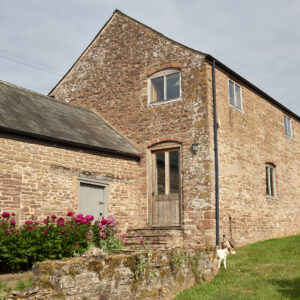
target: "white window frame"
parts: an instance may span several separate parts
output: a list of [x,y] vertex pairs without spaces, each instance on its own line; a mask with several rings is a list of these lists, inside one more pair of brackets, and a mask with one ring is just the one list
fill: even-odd
[[[271,163],[267,163],[265,164],[266,178],[266,194],[268,198],[277,199],[276,184],[276,178],[275,171],[276,167],[272,164]],[[271,171],[272,169],[272,173]]]
[[289,137],[287,138],[291,138],[293,137],[292,132],[292,125],[291,118],[287,117],[289,116],[284,115],[284,132],[285,136]]
[[[181,86],[181,70],[179,69],[173,68],[171,69],[167,69],[160,71],[157,72],[148,77],[148,104],[149,106],[163,104],[172,102],[177,101],[182,99],[181,94],[182,93]],[[179,80],[180,84],[179,91],[179,97],[174,98],[170,99],[166,99],[167,87],[167,83],[166,76],[168,75],[175,74],[179,72]],[[164,100],[158,101],[152,101],[152,80],[160,77],[164,77]]]
[[[243,103],[242,90],[242,86],[239,86],[241,85],[235,83],[233,80],[229,79],[228,80],[228,101],[230,106],[234,108],[243,113],[244,113],[243,108]],[[234,98],[234,106],[230,101],[230,87],[229,89],[230,82],[233,83],[234,89],[233,88]],[[240,89],[240,99],[241,107],[238,107],[237,104],[237,99],[236,95],[235,86],[238,86]]]

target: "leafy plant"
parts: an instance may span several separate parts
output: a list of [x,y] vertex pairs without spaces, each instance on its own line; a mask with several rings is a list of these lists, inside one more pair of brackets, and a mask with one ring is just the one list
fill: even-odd
[[[144,242],[143,237],[140,236],[139,239],[139,246],[137,250],[138,253],[137,258],[137,264],[135,272],[135,279],[138,280],[141,276],[145,276],[147,267],[149,267],[151,260],[152,260],[153,252],[150,248],[150,245]],[[152,271],[149,276],[154,277],[154,273]]]
[[16,271],[29,269],[35,262],[53,259],[61,259],[63,258],[82,255],[86,250],[93,246],[102,248],[104,252],[114,252],[119,251],[122,247],[122,240],[117,231],[117,223],[113,215],[109,215],[107,219],[103,218],[93,223],[94,217],[90,215],[84,217],[81,213],[75,216],[73,212],[68,212],[66,217],[49,216],[40,223],[37,221],[27,220],[24,225],[17,227],[14,218],[14,213],[3,212],[0,218],[0,271]]
[[188,258],[187,254],[184,250],[180,250],[176,252],[171,259],[170,262],[171,265],[174,270],[178,269],[183,266],[186,262]]

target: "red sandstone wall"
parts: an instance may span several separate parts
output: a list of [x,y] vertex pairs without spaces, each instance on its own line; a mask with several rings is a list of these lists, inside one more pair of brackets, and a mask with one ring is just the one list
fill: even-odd
[[[183,210],[183,223],[186,239],[191,239],[202,244],[214,244],[214,204],[211,199],[210,188],[210,166],[209,137],[207,113],[207,101],[205,83],[206,70],[202,55],[167,39],[163,36],[123,15],[117,12],[105,28],[64,79],[52,93],[58,99],[66,99],[72,103],[91,108],[123,135],[131,140],[143,154],[140,173],[140,197],[139,210],[144,226],[147,226],[150,209],[148,194],[147,146],[157,141],[172,139],[178,140],[182,142],[181,162],[181,174]],[[182,100],[166,104],[148,107],[148,92],[147,75],[167,66],[181,67],[182,89]],[[190,149],[191,144],[196,140],[200,143],[198,155],[193,155]]]
[[0,203],[1,211],[15,212],[18,220],[22,222],[34,215],[41,219],[50,214],[65,215],[68,210],[76,211],[78,202],[78,177],[90,179],[96,179],[109,182],[109,212],[114,214],[124,230],[128,226],[138,226],[139,221],[138,214],[139,193],[138,186],[139,177],[138,172],[139,163],[137,161],[101,153],[89,153],[77,150],[59,147],[48,144],[39,144],[29,140],[17,140],[8,135],[1,135],[0,140]]
[[[225,234],[229,238],[229,215],[232,219],[233,237],[239,244],[243,244],[265,239],[300,233],[300,126],[299,122],[292,118],[293,139],[287,138],[284,133],[284,125],[283,120],[284,112],[274,106],[242,84],[236,81],[242,87],[243,113],[229,106],[228,93],[228,76],[217,69],[216,74],[218,120],[220,121],[220,127],[218,131],[219,145],[220,201],[220,235]],[[276,165],[276,184],[278,200],[270,199],[266,194],[265,163],[272,160]],[[210,115],[211,131],[213,124],[212,104],[210,105]],[[208,66],[208,75],[211,83],[211,68]],[[211,84],[208,84],[210,94],[212,95]],[[235,81],[235,77],[230,79]]]

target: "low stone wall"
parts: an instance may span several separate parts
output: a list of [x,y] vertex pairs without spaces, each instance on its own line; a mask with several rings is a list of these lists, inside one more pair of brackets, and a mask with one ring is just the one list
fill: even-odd
[[215,247],[199,248],[189,249],[178,249],[159,251],[143,251],[132,253],[110,254],[104,254],[96,256],[72,258],[59,261],[50,261],[38,263],[33,267],[33,276],[36,287],[26,292],[16,293],[8,298],[11,299],[98,299],[106,300],[111,299],[170,299],[179,292],[194,285],[195,283],[203,281],[211,280],[217,272],[217,264],[216,251]]

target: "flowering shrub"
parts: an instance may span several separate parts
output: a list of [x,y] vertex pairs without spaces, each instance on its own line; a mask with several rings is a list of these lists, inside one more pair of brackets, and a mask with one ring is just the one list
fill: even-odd
[[106,252],[115,252],[121,250],[122,246],[122,240],[116,228],[117,223],[113,215],[109,215],[106,219],[98,220],[93,223],[94,219],[92,215],[83,216],[82,214],[75,215],[70,210],[65,217],[49,216],[40,223],[37,221],[27,220],[24,225],[17,227],[14,217],[14,213],[4,212],[0,216],[0,271],[19,270],[25,270],[31,267],[34,262],[52,259],[58,259],[81,255],[90,247],[95,246],[102,248]]

